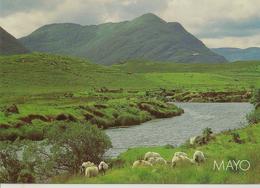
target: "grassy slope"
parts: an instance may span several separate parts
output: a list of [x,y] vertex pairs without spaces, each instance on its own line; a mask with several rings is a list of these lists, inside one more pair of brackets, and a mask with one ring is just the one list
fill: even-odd
[[[103,99],[106,98],[116,100],[119,106],[121,99],[126,99],[127,97],[136,98],[142,97],[147,89],[166,88],[172,89],[181,88],[187,90],[240,90],[247,89],[251,86],[260,87],[260,81],[259,77],[260,69],[260,62],[245,62],[229,64],[214,64],[210,65],[206,64],[160,64],[156,63],[139,61],[111,67],[106,67],[93,64],[81,59],[76,58],[53,55],[35,53],[26,55],[6,56],[0,57],[0,93],[1,97],[0,102],[2,106],[13,103],[17,104],[20,110],[20,114],[7,117],[0,111],[0,123],[12,122],[19,117],[31,114],[56,115],[62,113],[69,113],[77,117],[81,116],[81,111],[76,108],[80,105],[86,105],[90,103],[104,103]],[[95,93],[94,88],[105,87],[112,89],[124,88],[123,93]],[[64,93],[73,93],[73,97],[65,97]],[[137,93],[129,93],[128,90],[137,90]]]
[[170,86],[175,86],[180,88],[189,89],[203,90],[207,89],[224,90],[235,90],[239,89],[248,88],[252,86],[260,87],[260,61],[244,62],[240,62],[224,64],[186,64],[154,62],[144,61],[140,60],[138,61],[134,61],[128,62],[124,64],[114,65],[113,67],[123,71],[134,73],[145,74],[146,78],[152,80],[156,80],[159,85],[159,83],[164,87]]
[[[259,174],[260,176],[260,156],[258,152],[260,148],[260,124],[254,125],[238,130],[229,132],[228,131],[218,135],[215,141],[211,141],[208,145],[201,146],[196,148],[191,148],[185,145],[177,148],[171,149],[166,147],[136,148],[130,149],[119,157],[126,162],[124,168],[115,168],[111,170],[104,176],[99,176],[95,178],[88,179],[84,177],[77,176],[68,178],[62,177],[54,178],[53,182],[78,183],[260,183]],[[159,166],[151,168],[146,168],[132,169],[131,164],[141,156],[142,156],[148,151],[154,151],[159,153],[166,159],[170,161],[175,151],[182,151],[187,152],[190,157],[195,150],[202,150],[206,156],[207,160],[205,163],[199,166],[187,164],[176,166],[175,168]],[[224,171],[213,171],[213,165],[215,159],[219,165],[221,161],[224,160],[226,165],[228,160],[245,160],[250,160],[251,167],[249,171],[234,171],[230,170]],[[241,138],[245,140],[245,144],[239,144],[228,141],[232,138],[231,133],[236,132],[240,133]]]

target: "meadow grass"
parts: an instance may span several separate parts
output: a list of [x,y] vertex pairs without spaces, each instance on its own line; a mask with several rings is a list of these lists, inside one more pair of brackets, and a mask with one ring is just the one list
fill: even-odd
[[[132,148],[118,157],[125,162],[123,167],[119,168],[113,168],[104,176],[101,175],[95,178],[87,178],[82,176],[62,177],[55,177],[52,182],[59,183],[120,183],[157,183],[161,184],[168,183],[193,183],[197,184],[210,183],[260,183],[260,165],[259,167],[260,159],[259,151],[260,147],[260,124],[253,125],[237,130],[223,132],[217,135],[215,140],[212,140],[208,145],[199,146],[195,148],[185,145],[175,148],[171,148],[163,146],[159,147],[148,147]],[[160,153],[167,161],[170,161],[175,151],[181,151],[185,152],[191,157],[195,150],[203,151],[207,159],[206,162],[200,165],[182,164],[173,168],[169,166],[161,166],[137,168],[131,168],[132,163],[137,160],[147,152],[152,151]],[[216,168],[214,171],[214,161],[217,161],[219,165],[223,159],[227,165],[228,160],[248,160],[251,164],[249,171],[227,169],[218,171]],[[244,144],[238,144],[232,141],[232,137],[231,134],[236,131],[244,141]]]

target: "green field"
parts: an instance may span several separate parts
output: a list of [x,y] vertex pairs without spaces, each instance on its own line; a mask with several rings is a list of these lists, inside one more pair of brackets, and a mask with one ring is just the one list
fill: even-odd
[[[124,161],[124,165],[120,167],[108,171],[106,175],[101,175],[95,178],[88,178],[81,176],[67,177],[69,176],[57,177],[53,179],[53,183],[102,183],[153,183],[157,184],[174,183],[186,184],[191,183],[197,184],[210,183],[218,184],[231,183],[239,184],[242,183],[260,183],[259,175],[260,173],[260,156],[258,152],[260,148],[260,124],[256,124],[239,130],[231,131],[227,131],[217,135],[215,140],[206,145],[194,148],[186,144],[180,147],[174,148],[170,148],[166,146],[146,148],[133,148],[124,153],[119,156],[120,160]],[[173,154],[177,151],[182,151],[187,153],[191,157],[195,150],[203,151],[207,158],[206,162],[200,165],[182,164],[173,168],[169,166],[171,165],[165,166],[145,167],[132,169],[132,163],[144,156],[145,152],[152,151],[157,152],[168,161],[171,161]],[[232,168],[225,168],[229,160],[245,160],[243,159],[250,161],[250,169],[247,171],[239,170],[232,170]],[[240,144],[231,141],[233,132],[239,133],[241,138],[246,143]],[[221,161],[224,160],[224,165],[225,169],[217,170],[218,169],[213,170],[214,166],[214,160],[220,165]],[[246,168],[247,166],[241,167]]]
[[[260,87],[260,62],[241,62],[221,64],[184,64],[140,61],[133,61],[108,67],[95,64],[82,59],[71,57],[38,53],[24,55],[6,56],[0,56],[0,137],[1,141],[20,139],[27,140],[44,140],[47,129],[58,121],[70,125],[74,120],[88,126],[96,125],[100,128],[118,127],[136,125],[152,119],[172,117],[181,114],[182,110],[173,105],[167,104],[165,99],[167,95],[183,98],[192,98],[200,92],[198,100],[204,102],[212,101],[216,102],[249,102],[253,90]],[[167,147],[147,148],[141,148],[131,149],[118,158],[125,162],[123,167],[110,170],[107,175],[89,180],[83,177],[71,175],[53,178],[53,182],[80,183],[217,183],[259,183],[259,156],[255,151],[259,150],[259,124],[238,131],[246,143],[241,145],[227,141],[232,137],[229,132],[217,136],[217,140],[196,148],[206,153],[208,159],[206,163],[200,166],[171,168],[167,167],[156,167],[156,169],[130,169],[131,163],[147,151],[152,150],[160,153],[169,161],[175,151],[181,150],[191,154],[196,149],[184,146],[172,149]],[[240,172],[212,172],[212,160],[229,159],[237,159],[242,149],[241,156],[252,161],[252,167],[248,173]],[[224,96],[218,101],[210,96],[210,100],[201,98],[203,92],[211,94],[226,92]],[[7,108],[15,104],[20,112],[14,113],[7,113]],[[252,114],[252,123],[259,123],[259,110]],[[241,97],[248,93],[246,98]]]

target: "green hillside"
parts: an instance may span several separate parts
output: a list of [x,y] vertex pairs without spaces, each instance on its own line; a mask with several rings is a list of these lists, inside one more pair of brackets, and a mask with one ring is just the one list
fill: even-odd
[[63,24],[53,24],[44,26],[38,29],[31,34],[19,40],[32,51],[46,52],[50,53],[65,54],[87,58],[99,64],[109,65],[132,59],[143,59],[182,62],[203,62],[208,63],[225,62],[227,61],[223,57],[212,52],[200,41],[184,29],[179,23],[171,22],[166,22],[155,15],[150,13],[139,17],[131,21],[127,21],[118,23],[108,23],[97,25],[83,26],[76,24],[67,23]]
[[19,40],[18,40],[6,31],[1,27],[0,28],[0,55],[7,55],[22,54],[27,53],[30,51],[24,47]]

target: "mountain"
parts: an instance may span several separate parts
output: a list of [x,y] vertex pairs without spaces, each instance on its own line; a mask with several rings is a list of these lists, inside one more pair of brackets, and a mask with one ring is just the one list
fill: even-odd
[[260,60],[260,48],[256,47],[253,47],[244,49],[236,48],[215,48],[211,50],[218,54],[223,56],[228,60],[234,62],[232,61],[251,60]]
[[225,58],[212,52],[199,40],[185,30],[180,23],[172,22],[167,22],[153,14],[149,13],[132,20],[118,23],[108,23],[97,25],[83,26],[76,24],[67,23],[61,24],[53,24],[44,26],[31,33],[30,35],[20,39],[21,42],[32,51],[36,51],[71,55],[76,56],[85,57],[99,64],[109,65],[122,62],[133,59],[145,59],[158,61],[191,62],[204,62],[211,63],[226,62]]
[[8,55],[21,54],[28,53],[29,51],[29,50],[25,48],[22,43],[6,31],[1,27],[0,28],[0,55]]

